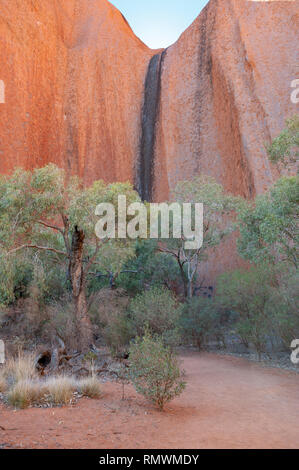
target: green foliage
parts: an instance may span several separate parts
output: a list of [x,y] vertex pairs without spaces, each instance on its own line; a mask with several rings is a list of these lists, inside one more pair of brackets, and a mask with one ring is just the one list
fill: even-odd
[[206,343],[207,340],[220,331],[220,315],[216,303],[211,299],[198,297],[194,297],[185,303],[180,320],[180,324],[183,338],[197,345],[200,350]]
[[277,281],[275,273],[271,267],[263,265],[263,266],[252,267],[250,270],[237,270],[231,273],[225,274],[219,277],[217,285],[217,295],[218,301],[224,308],[228,308],[236,314],[235,331],[242,341],[247,347],[252,343],[259,355],[265,350],[267,339],[273,332],[273,319],[271,315],[270,303],[273,293],[273,289],[277,288]]
[[122,313],[120,315],[113,317],[109,323],[102,329],[102,336],[105,343],[110,349],[113,355],[121,354],[126,351],[131,340],[134,335],[131,323],[127,316]]
[[235,209],[236,205],[242,203],[242,199],[233,196],[229,194],[226,194],[222,186],[212,177],[205,175],[201,175],[190,180],[178,182],[173,194],[173,199],[179,202],[202,203],[206,206],[205,215],[217,224],[218,220],[217,213],[223,214],[231,211]]
[[19,255],[21,256],[14,256],[7,258],[5,262],[0,262],[0,304],[8,305],[22,297],[28,295],[28,289],[34,278],[34,268],[29,259],[25,256]]
[[123,274],[120,275],[118,279],[118,285],[134,296],[141,293],[150,287],[169,287],[179,283],[179,272],[178,267],[174,259],[163,253],[157,252],[158,246],[157,240],[148,239],[150,240],[138,240],[136,243],[135,250],[136,256],[123,266]]
[[[243,205],[243,200],[225,193],[223,187],[216,182],[216,180],[210,177],[202,175],[189,181],[183,181],[178,183],[172,196],[173,200],[182,205],[184,203],[202,203],[204,207],[203,238],[203,244],[197,249],[189,250],[185,248],[186,239],[184,236],[180,239],[162,239],[162,243],[160,249],[170,256],[174,257],[178,264],[183,284],[185,297],[192,298],[194,283],[197,276],[201,261],[206,260],[211,249],[219,245],[224,238],[234,231],[234,212],[236,208]],[[196,223],[194,212],[191,215],[191,224],[193,231]]]
[[245,258],[253,262],[276,262],[280,260],[289,262],[297,267],[298,261],[298,228],[299,176],[285,177],[278,180],[275,184],[266,194],[257,197],[254,204],[243,205],[239,210],[238,217],[238,223],[240,231],[240,238],[238,242],[239,253]]
[[[139,197],[129,183],[118,183],[107,185],[102,181],[96,181],[89,188],[85,188],[77,177],[67,179],[64,171],[51,164],[43,168],[36,169],[31,172],[18,169],[10,176],[0,178],[0,275],[1,281],[0,302],[8,303],[17,299],[20,291],[26,291],[38,268],[39,274],[35,279],[47,300],[53,300],[62,294],[60,286],[66,289],[67,274],[70,255],[72,235],[77,225],[84,233],[84,259],[90,273],[94,270],[119,272],[123,264],[135,255],[134,242],[127,240],[110,240],[105,243],[98,240],[95,234],[95,228],[98,218],[95,214],[95,209],[98,204],[104,202],[116,203],[118,194],[126,194],[128,202],[138,201]],[[88,281],[92,282],[92,278],[88,276]],[[22,262],[26,257],[26,263]]]
[[152,334],[160,335],[166,344],[176,344],[178,341],[178,323],[180,315],[181,307],[170,291],[164,288],[155,287],[135,297],[131,302],[129,308],[129,315],[137,335],[139,336],[143,336],[148,328]]
[[98,328],[99,335],[115,356],[127,350],[130,342],[134,335],[134,329],[127,312],[127,308],[129,303],[129,299],[125,292],[121,289],[112,290],[110,289],[102,289],[97,295],[92,305],[90,313],[92,321]]
[[186,385],[182,378],[183,375],[180,369],[178,361],[173,352],[169,348],[164,346],[162,338],[157,337],[153,338],[148,331],[143,338],[137,338],[136,342],[131,345],[130,352],[130,378],[137,392],[141,394],[153,403],[163,410],[165,404],[181,394]]
[[288,270],[280,268],[279,271],[279,287],[273,291],[273,294],[269,304],[269,309],[273,318],[274,326],[277,336],[282,340],[285,347],[289,348],[291,343],[295,338],[299,338],[299,312],[298,308],[299,302],[299,292],[298,288],[299,282],[299,277],[298,270],[292,269],[288,269]]
[[273,163],[282,162],[285,164],[297,161],[299,156],[299,116],[296,115],[286,121],[286,128],[281,132],[279,136],[274,139],[272,143],[267,149],[270,159]]
[[[217,246],[222,241],[224,237],[230,234],[234,229],[231,218],[236,208],[243,204],[243,200],[226,193],[221,185],[217,183],[214,178],[202,175],[189,181],[181,181],[176,187],[173,196],[174,200],[180,203],[202,203],[204,206],[204,235],[203,246],[201,249],[201,256],[209,248]],[[174,243],[180,243],[180,241],[174,241]]]

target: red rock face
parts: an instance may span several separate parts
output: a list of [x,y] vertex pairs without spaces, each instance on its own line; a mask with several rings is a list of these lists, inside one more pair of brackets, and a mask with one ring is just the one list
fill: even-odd
[[[105,0],[0,0],[0,78],[5,84],[5,104],[0,104],[0,172],[10,172],[16,165],[30,168],[53,162],[82,177],[88,183],[96,178],[103,178],[108,181],[134,179],[141,157],[151,158],[155,173],[148,182],[156,199],[164,199],[179,180],[201,172],[215,175],[229,190],[249,197],[264,190],[277,175],[268,161],[264,147],[283,127],[285,118],[297,111],[290,100],[290,83],[296,78],[298,30],[299,26],[298,1],[279,1],[261,2],[241,0],[212,0],[197,19],[175,44],[160,55],[158,76],[154,69],[149,78],[160,82],[148,84],[155,90],[156,98],[150,89],[150,100],[157,100],[146,108],[145,126],[142,125],[142,108],[144,104],[146,77],[151,58],[160,51],[149,50],[134,34],[120,12]],[[142,150],[142,136],[150,126],[150,141],[145,142],[146,152]],[[145,162],[145,171],[150,173],[149,164]]]
[[286,118],[298,112],[298,107],[291,102],[291,83],[298,75],[298,57],[299,1],[274,1],[262,2],[239,0],[211,0],[201,14],[177,42],[166,51],[162,69],[162,85],[156,142],[155,158],[156,162],[155,194],[158,199],[165,197],[178,180],[200,173],[213,175],[225,185],[226,189],[250,198],[264,191],[277,176],[277,170],[270,165],[264,146],[282,130]]
[[146,71],[150,58],[154,52],[147,48],[134,34],[120,12],[105,0],[0,0],[0,79],[4,81],[6,88],[6,104],[0,104],[0,172],[9,172],[16,166],[31,168],[53,162],[64,168],[69,172],[78,174],[88,183],[101,177],[107,181],[133,180],[135,160],[138,153],[143,90]]
[[[5,83],[5,104],[0,104],[0,173],[9,173],[17,166],[32,168],[52,162],[82,177],[86,184],[99,178],[109,181],[134,181],[141,194],[156,200],[167,199],[176,182],[200,173],[213,175],[231,192],[250,198],[264,191],[279,174],[270,164],[264,147],[282,129],[286,118],[299,111],[291,101],[291,82],[298,77],[298,40],[299,22],[298,1],[212,0],[195,21],[174,45],[164,51],[151,51],[136,37],[119,11],[106,0],[0,0],[0,79]],[[236,266],[236,258],[231,255],[233,249],[231,242],[206,266],[207,278],[213,278],[219,272]]]

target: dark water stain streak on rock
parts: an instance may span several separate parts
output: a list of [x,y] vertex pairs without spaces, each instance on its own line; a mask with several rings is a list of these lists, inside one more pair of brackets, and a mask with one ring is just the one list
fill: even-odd
[[153,197],[154,169],[155,150],[156,128],[157,120],[159,109],[161,89],[161,79],[163,60],[165,56],[166,50],[152,57],[149,64],[145,84],[144,97],[144,101],[142,113],[142,127],[140,151],[137,173],[136,189],[138,190],[139,194],[143,201],[151,201]]

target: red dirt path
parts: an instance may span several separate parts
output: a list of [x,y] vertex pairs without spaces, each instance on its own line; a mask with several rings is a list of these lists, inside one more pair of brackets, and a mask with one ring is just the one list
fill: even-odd
[[261,367],[241,359],[207,354],[187,353],[182,356],[184,366],[187,376],[188,385],[184,394],[169,405],[164,413],[159,412],[134,392],[131,387],[127,387],[127,401],[121,402],[121,387],[113,383],[103,384],[103,398],[99,400],[81,400],[77,406],[51,409],[31,409],[20,411],[13,411],[0,407],[0,425],[6,429],[0,431],[0,446],[7,448],[96,448],[100,449],[165,448],[299,448],[299,374]]

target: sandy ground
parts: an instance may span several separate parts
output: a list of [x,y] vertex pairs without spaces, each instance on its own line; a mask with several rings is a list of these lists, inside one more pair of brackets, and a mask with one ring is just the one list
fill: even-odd
[[127,387],[127,399],[122,403],[121,396],[121,386],[114,383],[103,384],[103,397],[99,400],[82,400],[76,406],[51,409],[32,409],[17,411],[0,408],[0,425],[6,429],[0,431],[0,448],[30,448],[131,449],[164,449],[187,448],[191,449],[214,448],[299,448],[299,374],[270,368],[266,369],[238,358],[218,356],[214,354],[187,353],[182,356],[183,366],[186,372],[188,386],[183,395],[168,405],[165,412],[161,413],[134,392],[131,387]]

